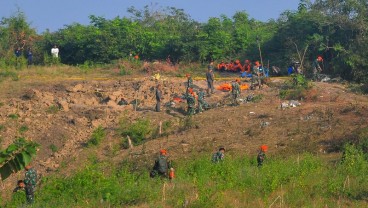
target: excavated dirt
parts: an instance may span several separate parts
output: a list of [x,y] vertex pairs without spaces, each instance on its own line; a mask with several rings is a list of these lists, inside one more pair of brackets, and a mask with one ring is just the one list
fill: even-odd
[[[0,83],[1,88],[0,99],[0,124],[3,128],[0,132],[0,149],[4,149],[18,137],[25,137],[41,144],[33,164],[41,175],[60,174],[69,174],[83,165],[92,152],[96,153],[100,159],[108,159],[115,163],[126,158],[134,158],[140,167],[150,167],[153,157],[160,148],[167,148],[173,160],[204,152],[209,154],[221,146],[225,146],[228,154],[239,154],[254,155],[261,144],[268,144],[270,154],[293,153],[308,151],[320,154],[336,154],[341,144],[349,139],[353,139],[355,131],[367,126],[367,112],[368,100],[367,96],[351,94],[344,85],[335,83],[316,83],[313,89],[308,92],[306,100],[299,101],[301,106],[283,109],[279,106],[286,100],[280,100],[278,96],[280,86],[285,79],[271,77],[271,82],[262,89],[242,91],[241,98],[251,94],[259,95],[263,98],[258,102],[243,103],[239,106],[231,106],[228,92],[217,91],[210,97],[206,98],[213,108],[202,113],[194,115],[191,120],[193,124],[190,129],[179,131],[173,127],[181,126],[180,122],[185,116],[186,102],[170,105],[173,97],[181,96],[185,90],[185,78],[167,78],[157,81],[146,78],[128,78],[101,80],[60,80],[45,82],[36,78],[26,80],[21,83],[13,82]],[[132,121],[138,118],[148,118],[153,126],[166,121],[172,123],[173,132],[166,136],[150,140],[143,145],[126,150],[120,147],[121,139],[116,130],[122,117],[125,117]],[[108,136],[98,149],[87,148],[86,144],[92,133],[99,126],[105,127]],[[162,82],[164,98],[162,112],[154,112],[155,100],[155,85]],[[2,195],[7,195],[13,187],[16,180],[23,177],[23,173],[18,173],[6,180],[2,185]],[[206,82],[202,80],[194,80],[195,88],[206,88]],[[22,126],[28,127],[28,131],[19,131]],[[216,86],[229,81],[216,81]],[[139,105],[135,106],[136,101]]]

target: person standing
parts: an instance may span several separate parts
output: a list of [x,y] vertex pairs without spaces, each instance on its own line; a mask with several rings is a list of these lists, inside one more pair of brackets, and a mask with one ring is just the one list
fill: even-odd
[[15,50],[16,62],[16,68],[18,68],[19,64],[20,66],[19,59],[21,55],[21,50],[19,47]]
[[317,59],[314,60],[312,66],[313,64],[313,80],[316,81],[318,80],[319,75],[322,70],[320,63],[321,65],[323,61],[323,58],[320,56],[318,56]]
[[266,154],[265,154],[268,149],[268,146],[264,145],[263,144],[260,148],[259,152],[257,156],[257,166],[260,167],[262,166],[264,161],[266,157]]
[[253,72],[252,76],[251,89],[254,89],[255,81],[258,85],[259,89],[261,89],[261,78],[262,74],[261,69],[262,71],[259,61],[256,61],[254,66],[253,67]]
[[59,49],[55,44],[54,46],[51,50],[52,57],[56,59],[59,57]]
[[207,90],[207,94],[210,94],[210,90],[212,95],[214,92],[214,88],[213,84],[214,80],[214,76],[213,69],[209,67],[207,73],[206,72],[207,87],[208,87]]
[[27,202],[30,204],[33,204],[34,202],[34,193],[37,181],[37,173],[35,169],[30,165],[27,165],[25,168],[26,172],[25,173],[25,180],[24,178],[25,189]]
[[33,54],[31,49],[30,47],[27,53],[27,68],[29,68],[33,63]]
[[239,79],[235,79],[237,80],[233,81],[231,85],[232,89],[231,88],[232,97],[233,101],[232,99],[232,103],[235,107],[235,105],[239,105],[239,104],[237,100],[241,92],[240,85],[239,86],[240,81]]
[[162,95],[161,84],[158,84],[156,90],[156,112],[160,112],[160,104],[162,99]]
[[186,74],[187,80],[187,91],[189,88],[193,88],[193,79],[192,79],[190,74]]

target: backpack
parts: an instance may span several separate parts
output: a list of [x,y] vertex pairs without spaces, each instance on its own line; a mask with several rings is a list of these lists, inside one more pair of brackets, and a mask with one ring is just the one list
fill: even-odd
[[160,173],[162,174],[167,173],[168,169],[168,167],[167,158],[163,156],[159,156],[157,162],[156,160],[155,169],[156,170]]

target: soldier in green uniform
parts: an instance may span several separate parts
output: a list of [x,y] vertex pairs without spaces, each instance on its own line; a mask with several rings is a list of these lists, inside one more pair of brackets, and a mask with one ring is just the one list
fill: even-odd
[[35,169],[30,165],[27,165],[25,168],[26,172],[25,173],[25,180],[24,178],[25,189],[27,202],[30,204],[34,203],[34,193],[37,181],[37,173]]
[[188,74],[186,75],[187,79],[187,91],[189,88],[193,88],[193,79],[192,79],[190,74]]
[[261,81],[262,73],[260,63],[257,61],[256,61],[254,66],[253,67],[252,74],[251,85],[251,89],[254,89],[255,85],[255,83],[258,84],[259,89],[261,89],[261,85],[262,85]]
[[212,158],[213,159],[211,159],[213,163],[218,163],[224,160],[225,154],[225,149],[224,147],[220,147],[218,151],[215,153],[213,153]]
[[152,176],[150,177],[155,177],[157,174],[162,177],[165,178],[169,177],[168,176],[169,170],[171,167],[171,163],[168,159],[167,155],[167,151],[165,149],[161,149],[163,150],[160,150],[160,154],[156,160],[155,161],[153,169],[150,174]]
[[188,108],[187,112],[189,116],[194,115],[195,113],[195,99],[196,99],[194,95],[193,89],[192,88],[188,88],[187,92],[185,98],[186,96],[187,104],[188,104]]
[[238,101],[237,100],[237,99],[239,96],[241,92],[239,83],[240,81],[239,79],[235,79],[237,80],[233,81],[231,85],[232,87],[231,94],[232,92],[232,100],[233,98],[232,103],[234,105],[239,105]]
[[264,161],[266,157],[266,152],[268,148],[266,145],[262,145],[260,148],[259,152],[257,156],[257,166],[260,167],[262,166]]
[[204,108],[205,110],[208,109],[209,109],[209,105],[205,100],[205,93],[203,89],[200,89],[199,93],[198,94],[198,112],[201,112],[199,113],[203,112]]

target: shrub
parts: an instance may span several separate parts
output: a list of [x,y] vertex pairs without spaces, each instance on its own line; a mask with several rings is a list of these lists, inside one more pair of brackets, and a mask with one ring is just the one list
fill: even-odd
[[49,145],[49,147],[53,153],[57,152],[58,150],[57,146],[53,144]]
[[17,114],[9,114],[8,117],[12,119],[14,119],[14,120],[19,118],[19,115]]
[[131,139],[134,145],[137,145],[143,143],[146,138],[147,140],[148,135],[151,133],[152,129],[150,125],[150,121],[147,119],[140,118],[134,122],[130,122],[125,118],[121,120],[120,119],[119,126],[120,126],[118,130],[120,135],[124,137],[129,136]]
[[28,127],[25,125],[24,125],[20,127],[19,130],[20,133],[24,133],[24,132],[28,131]]
[[96,146],[100,144],[102,140],[104,140],[106,136],[106,133],[103,127],[101,126],[98,127],[98,128],[93,131],[90,139],[87,143],[87,146]]
[[47,113],[51,114],[55,114],[61,109],[56,105],[51,105],[51,107],[50,105],[46,111]]

